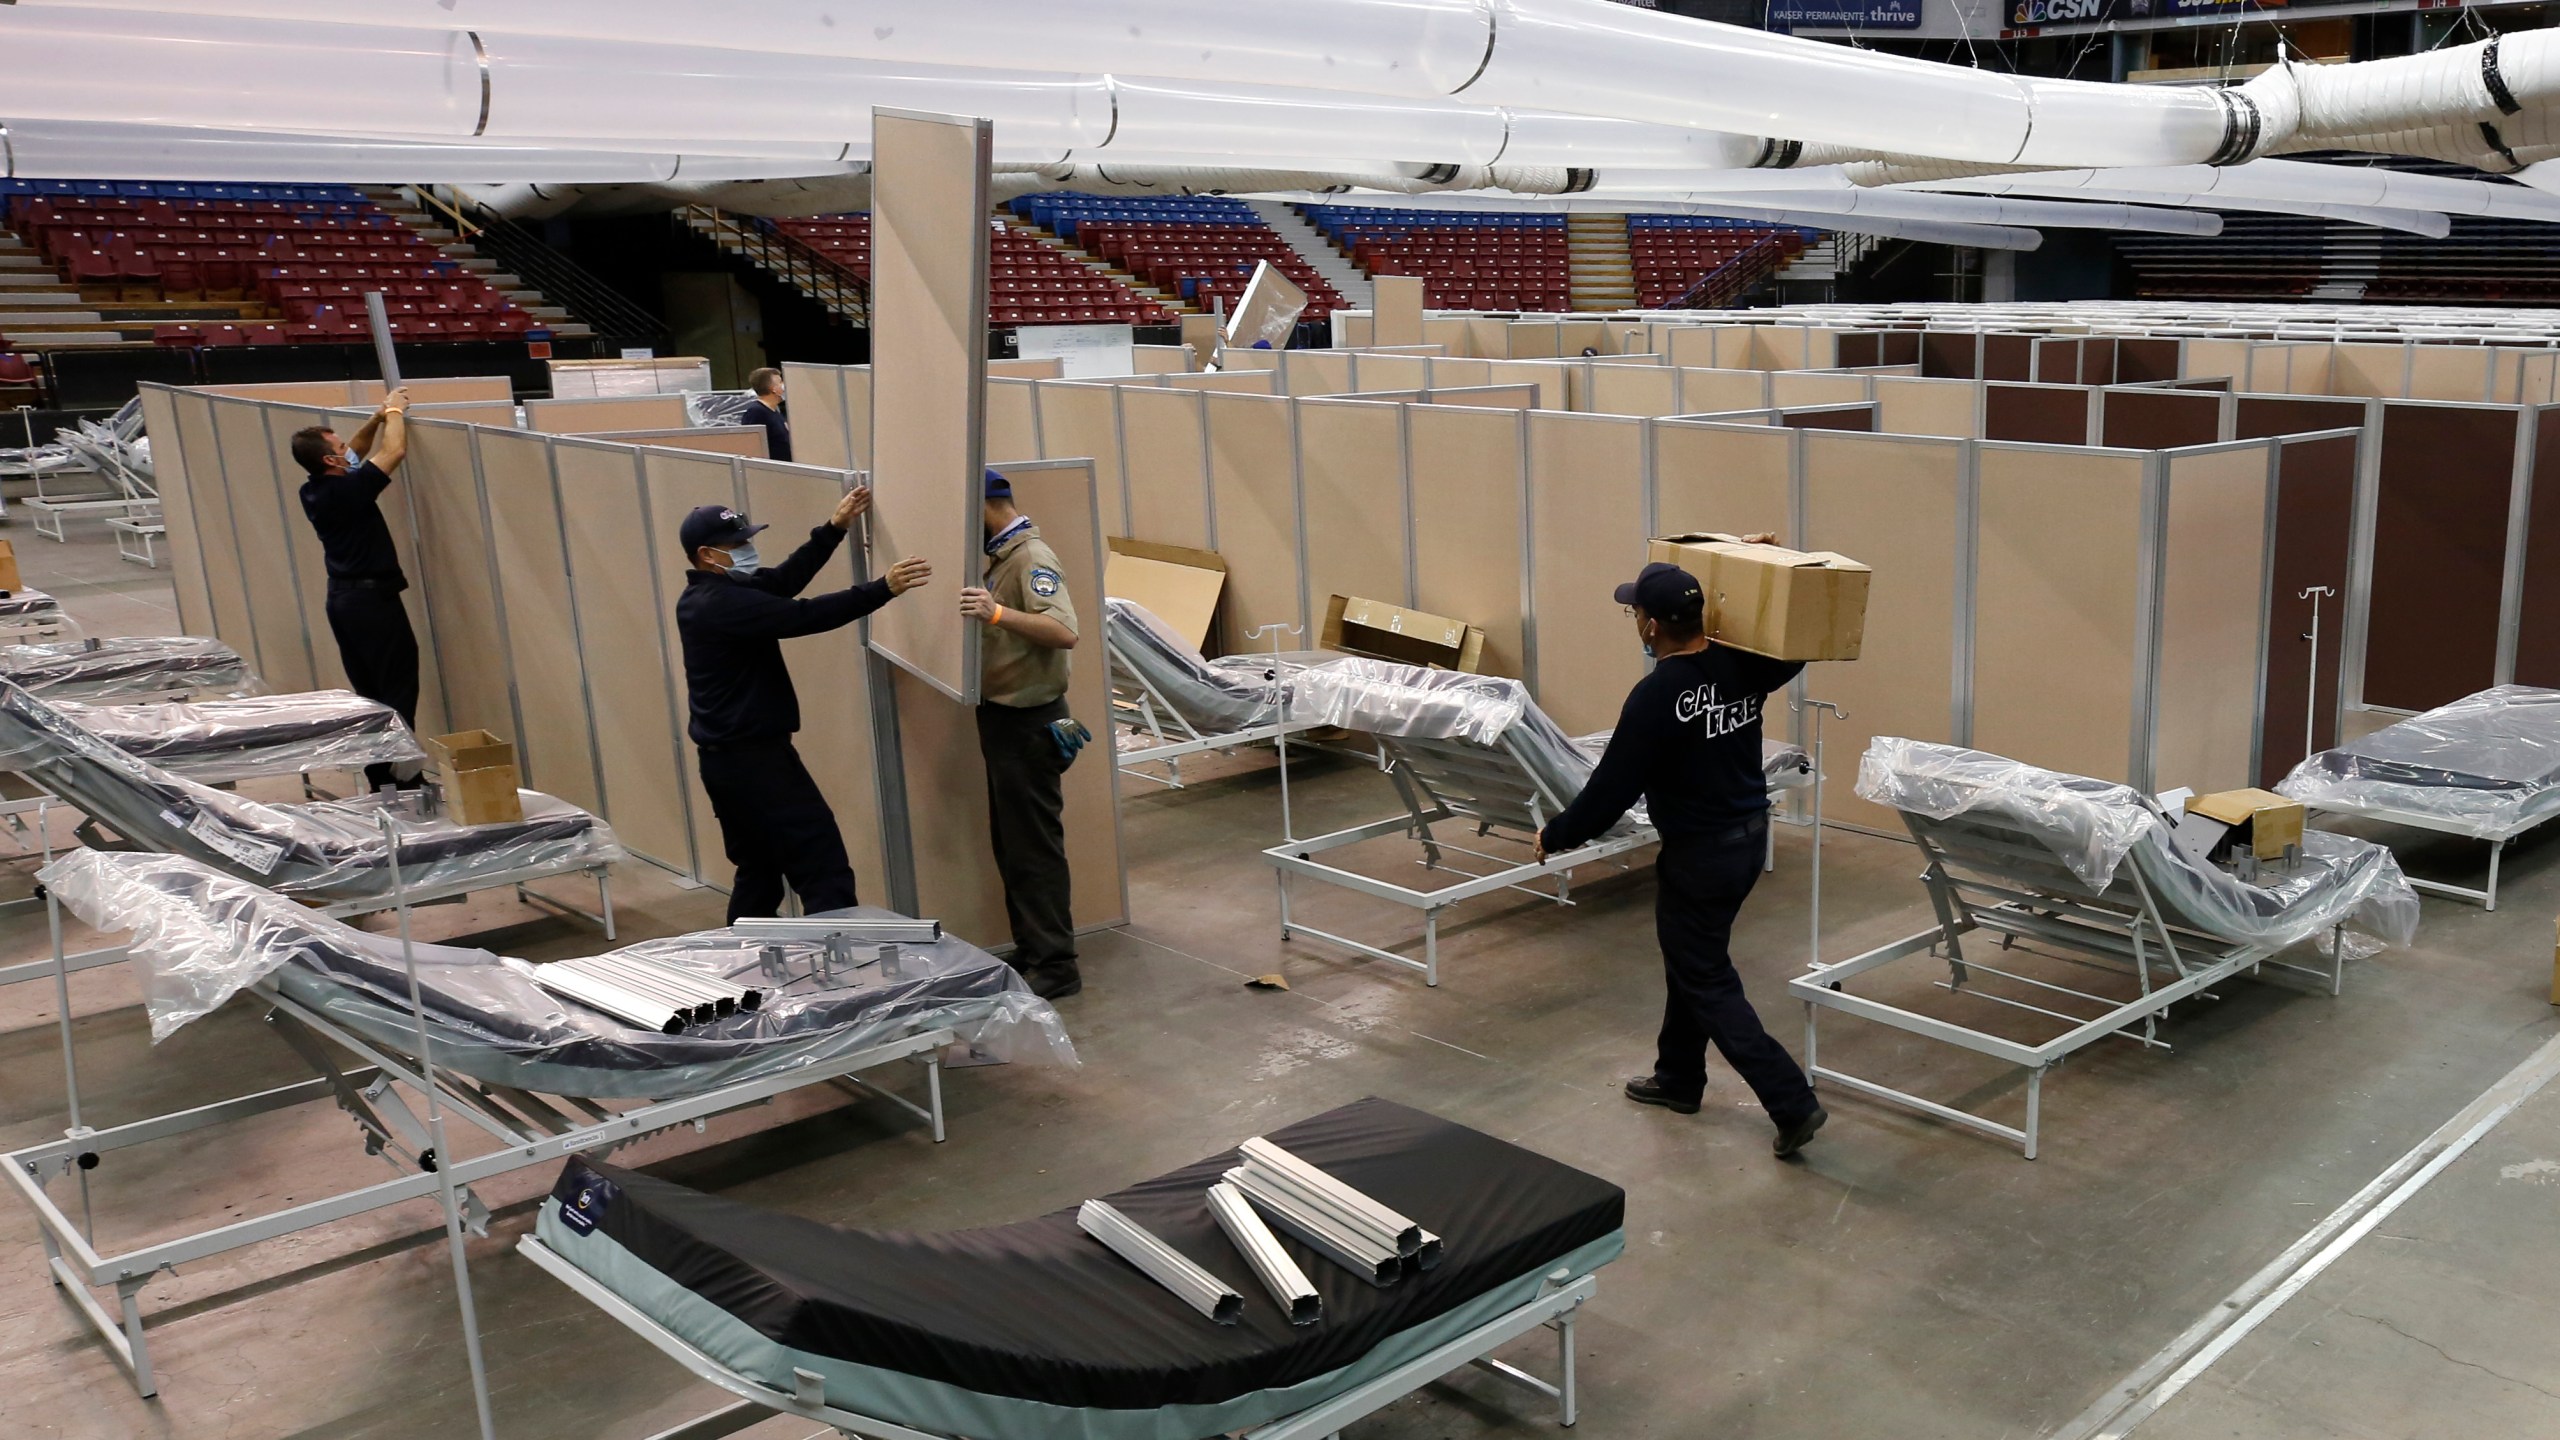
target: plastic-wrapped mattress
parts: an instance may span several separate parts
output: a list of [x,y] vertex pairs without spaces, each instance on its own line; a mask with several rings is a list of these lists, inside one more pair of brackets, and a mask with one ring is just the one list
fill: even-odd
[[58,618],[60,609],[58,602],[46,592],[23,588],[13,592],[0,592],[0,621],[32,622],[50,618]]
[[0,679],[57,699],[101,700],[171,691],[228,692],[254,688],[255,680],[242,656],[223,642],[205,637],[171,636],[163,637],[108,637],[40,644],[0,646]]
[[[420,989],[437,1065],[492,1085],[587,1098],[664,1098],[809,1065],[914,1032],[949,1026],[991,1060],[1075,1064],[1075,1054],[1055,1013],[1003,962],[958,938],[900,946],[896,976],[886,976],[877,957],[821,974],[816,942],[767,942],[717,930],[638,943],[614,952],[763,988],[763,1005],[670,1035],[642,1029],[551,994],[536,982],[540,966],[475,948],[415,946]],[[287,996],[396,1053],[415,1056],[417,1032],[399,940],[355,929],[260,887],[183,858],[75,850],[42,871],[44,882],[76,915],[103,931],[128,931],[156,1041],[264,979]],[[781,944],[785,982],[760,978],[762,947]]]
[[2306,758],[2275,787],[2280,793],[2318,810],[2401,819],[2428,828],[2485,839],[2509,836],[2560,813],[2560,690],[2510,685],[2482,691]]
[[788,1394],[796,1367],[823,1377],[828,1403],[884,1421],[980,1440],[1190,1440],[1245,1429],[1338,1395],[1537,1297],[1548,1273],[1588,1274],[1623,1253],[1624,1192],[1608,1182],[1462,1126],[1373,1097],[1272,1132],[1269,1138],[1443,1237],[1441,1264],[1377,1289],[1288,1236],[1280,1239],[1322,1295],[1322,1320],[1292,1327],[1218,1228],[1205,1203],[1205,1188],[1238,1160],[1228,1151],[1102,1198],[1248,1298],[1237,1325],[1213,1325],[1078,1229],[1073,1208],[1014,1225],[941,1233],[848,1230],[766,1211],[601,1163],[572,1159],[538,1217],[537,1238],[658,1323],[733,1370]]
[[1125,662],[1146,686],[1176,708],[1184,720],[1205,736],[1270,724],[1286,717],[1290,678],[1268,679],[1269,657],[1250,657],[1260,664],[1250,667],[1227,667],[1211,663],[1141,604],[1117,597],[1105,597],[1105,628],[1115,662]]
[[2153,799],[2121,784],[2046,770],[1984,752],[1893,737],[1876,737],[1862,759],[1856,793],[1869,801],[1937,821],[1967,815],[2025,833],[2039,842],[2092,892],[2131,896],[2120,869],[2129,858],[2171,922],[2236,943],[2282,948],[2348,922],[2398,946],[2412,942],[2420,903],[2388,849],[2365,840],[2318,832],[2305,834],[2305,854],[2296,867],[2269,866],[2256,881],[2243,881],[2206,858],[2227,828],[2201,815],[2167,815]]
[[260,776],[423,760],[425,752],[392,708],[341,689],[297,694],[182,703],[95,705],[56,700],[52,708],[72,723],[124,751],[175,774],[209,784]]
[[600,818],[539,792],[522,791],[523,821],[466,827],[448,818],[397,818],[397,852],[380,828],[383,803],[373,798],[302,805],[267,805],[169,773],[85,731],[24,688],[0,681],[0,767],[20,771],[118,837],[117,847],[186,856],[290,896],[324,905],[373,902],[392,894],[395,855],[402,885],[411,891],[447,889],[603,864],[622,858],[610,829]]

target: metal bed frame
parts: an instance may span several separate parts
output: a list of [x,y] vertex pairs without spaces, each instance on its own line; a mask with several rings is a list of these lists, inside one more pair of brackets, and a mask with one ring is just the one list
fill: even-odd
[[[118,444],[81,433],[65,432],[60,439],[71,453],[83,459],[113,487],[108,491],[61,496],[37,495],[22,503],[34,517],[33,528],[39,535],[62,543],[68,539],[63,526],[70,517],[95,514],[110,520],[157,524],[161,500],[149,479],[126,459]],[[120,554],[125,543],[119,538]]]
[[[1574,1329],[1580,1307],[1596,1294],[1596,1275],[1572,1278],[1561,1268],[1549,1274],[1538,1296],[1366,1383],[1290,1415],[1239,1433],[1239,1440],[1338,1440],[1341,1429],[1470,1364],[1558,1402],[1560,1425],[1571,1427],[1579,1419]],[[830,1426],[841,1435],[869,1440],[955,1440],[950,1436],[879,1420],[829,1404],[819,1375],[796,1370],[797,1390],[787,1394],[735,1372],[672,1333],[530,1235],[518,1243],[518,1252],[699,1378],[741,1397],[731,1405],[657,1433],[651,1440],[718,1440],[782,1414]],[[1541,1326],[1558,1334],[1560,1376],[1554,1384],[1491,1356],[1491,1351]]]
[[2485,911],[2496,911],[2503,849],[2521,835],[2551,820],[2560,819],[2560,815],[2544,815],[2483,836],[2475,831],[2449,827],[2436,817],[2385,807],[2328,803],[2306,807],[2307,817],[2334,816],[2368,820],[2462,838],[2486,841],[2489,847],[2485,888],[2473,888],[2407,876],[2409,885],[2420,891],[2480,904]]
[[[1114,720],[1147,737],[1150,742],[1134,748],[1122,748],[1115,734],[1115,763],[1124,774],[1181,789],[1180,758],[1209,751],[1226,751],[1318,728],[1312,723],[1277,719],[1278,704],[1270,705],[1274,719],[1235,731],[1204,734],[1125,656],[1118,642],[1106,634],[1105,643]],[[1158,776],[1137,767],[1163,763],[1168,775]]]
[[[311,1080],[100,1130],[80,1124],[75,1080],[72,1125],[61,1138],[0,1156],[8,1181],[34,1212],[45,1244],[49,1275],[103,1339],[144,1398],[157,1394],[139,1295],[160,1271],[415,1199],[434,1199],[449,1181],[459,1192],[466,1229],[485,1236],[488,1211],[464,1186],[578,1153],[598,1156],[652,1135],[767,1101],[820,1082],[889,1101],[928,1124],[935,1143],[946,1139],[940,1052],[959,1038],[949,1027],[919,1031],[819,1063],[682,1096],[653,1100],[617,1112],[585,1097],[549,1096],[473,1081],[438,1066],[429,1080],[411,1059],[363,1038],[260,980],[250,990],[269,1006],[266,1023],[317,1072]],[[355,1122],[367,1153],[384,1159],[395,1178],[132,1249],[102,1254],[88,1224],[88,1176],[115,1152],[324,1099],[333,1101]],[[498,1142],[497,1150],[439,1165],[431,1128],[394,1085],[424,1096],[431,1116],[438,1100]],[[925,1101],[921,1105],[857,1075],[901,1059],[919,1063],[925,1072]],[[47,1187],[68,1176],[78,1179],[80,1218],[76,1220]],[[343,1066],[323,1041],[349,1051],[361,1064]],[[92,1289],[113,1289],[116,1309],[111,1314]]]
[[[2169,921],[2136,862],[2129,856],[2103,891],[2082,882],[2035,834],[1973,814],[1938,820],[1905,811],[1902,817],[1928,863],[1922,877],[1938,916],[1937,926],[1846,960],[1814,967],[1789,982],[1789,991],[1806,1006],[1805,1057],[1809,1078],[2021,1146],[2026,1160],[2038,1156],[2042,1083],[2046,1072],[2097,1040],[2115,1036],[2167,1051],[2156,1027],[2172,1007],[2237,974],[2271,966],[2316,978],[2335,996],[2343,983],[2343,925],[2333,931],[2330,966],[2325,970],[2274,960],[2272,947],[2230,941]],[[2027,1073],[2025,1125],[2019,1129],[1817,1063],[1818,1016],[1827,1008],[2018,1066]],[[2067,1028],[2040,1043],[2023,1042],[1846,992],[1844,983],[1914,955],[1940,952],[1950,971],[1938,987],[2059,1021]],[[2083,990],[1998,967],[1964,951],[1959,937],[1970,931],[1994,937],[2003,956],[2025,943],[2030,953],[2134,979],[2136,992],[2131,998]],[[2023,987],[2045,1003],[1993,993],[1975,982],[1985,975]],[[2096,1008],[2094,1014],[2051,1008],[2076,1001]]]

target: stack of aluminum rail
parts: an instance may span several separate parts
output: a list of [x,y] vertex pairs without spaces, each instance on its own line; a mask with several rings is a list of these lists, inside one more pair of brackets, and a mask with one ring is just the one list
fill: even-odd
[[1265,1139],[1256,1136],[1238,1147],[1242,1162],[1222,1177],[1286,1229],[1342,1266],[1380,1286],[1393,1284],[1410,1269],[1433,1269],[1440,1259],[1441,1241],[1413,1221]]
[[544,989],[623,1021],[671,1035],[681,1033],[688,1024],[706,1024],[742,1011],[752,1012],[761,1008],[763,993],[730,980],[656,962],[627,952],[612,952],[550,963],[536,968],[535,979]]

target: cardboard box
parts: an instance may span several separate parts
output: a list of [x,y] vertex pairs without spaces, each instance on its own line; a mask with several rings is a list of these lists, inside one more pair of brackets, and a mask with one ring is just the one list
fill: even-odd
[[1412,664],[1479,674],[1484,632],[1465,622],[1367,599],[1333,595],[1319,639],[1320,648]]
[[12,542],[0,539],[0,594],[12,594],[24,588]]
[[2185,809],[2233,827],[2226,839],[2230,849],[2246,844],[2250,853],[2260,860],[2277,860],[2302,844],[2305,816],[2302,804],[2264,789],[2250,788],[2189,797]]
[[1783,660],[1855,660],[1860,652],[1871,573],[1865,565],[1832,552],[1805,552],[1774,545],[1749,544],[1728,533],[1697,533],[1658,538],[1649,545],[1648,560],[1678,564],[1696,576],[1706,592],[1706,633],[1717,642]]
[[513,744],[489,731],[477,729],[425,738],[423,745],[437,771],[445,812],[464,825],[522,822],[523,818],[519,773]]
[[1161,620],[1195,648],[1206,652],[1227,571],[1226,562],[1215,552],[1111,536],[1104,580],[1105,595],[1138,603]]

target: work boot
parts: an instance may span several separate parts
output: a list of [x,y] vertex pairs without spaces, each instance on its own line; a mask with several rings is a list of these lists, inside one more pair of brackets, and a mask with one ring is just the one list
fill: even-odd
[[1045,1000],[1065,998],[1081,993],[1082,982],[1077,962],[1073,958],[1038,963],[1022,970],[1023,977],[1034,994]]
[[1773,1153],[1780,1158],[1791,1157],[1803,1148],[1827,1121],[1827,1111],[1817,1105],[1809,1114],[1794,1123],[1782,1126],[1778,1135],[1773,1141]]
[[1681,1114],[1697,1114],[1701,1108],[1701,1098],[1696,1096],[1684,1096],[1665,1087],[1653,1075],[1643,1075],[1629,1079],[1624,1086],[1624,1095],[1637,1103],[1665,1108]]

